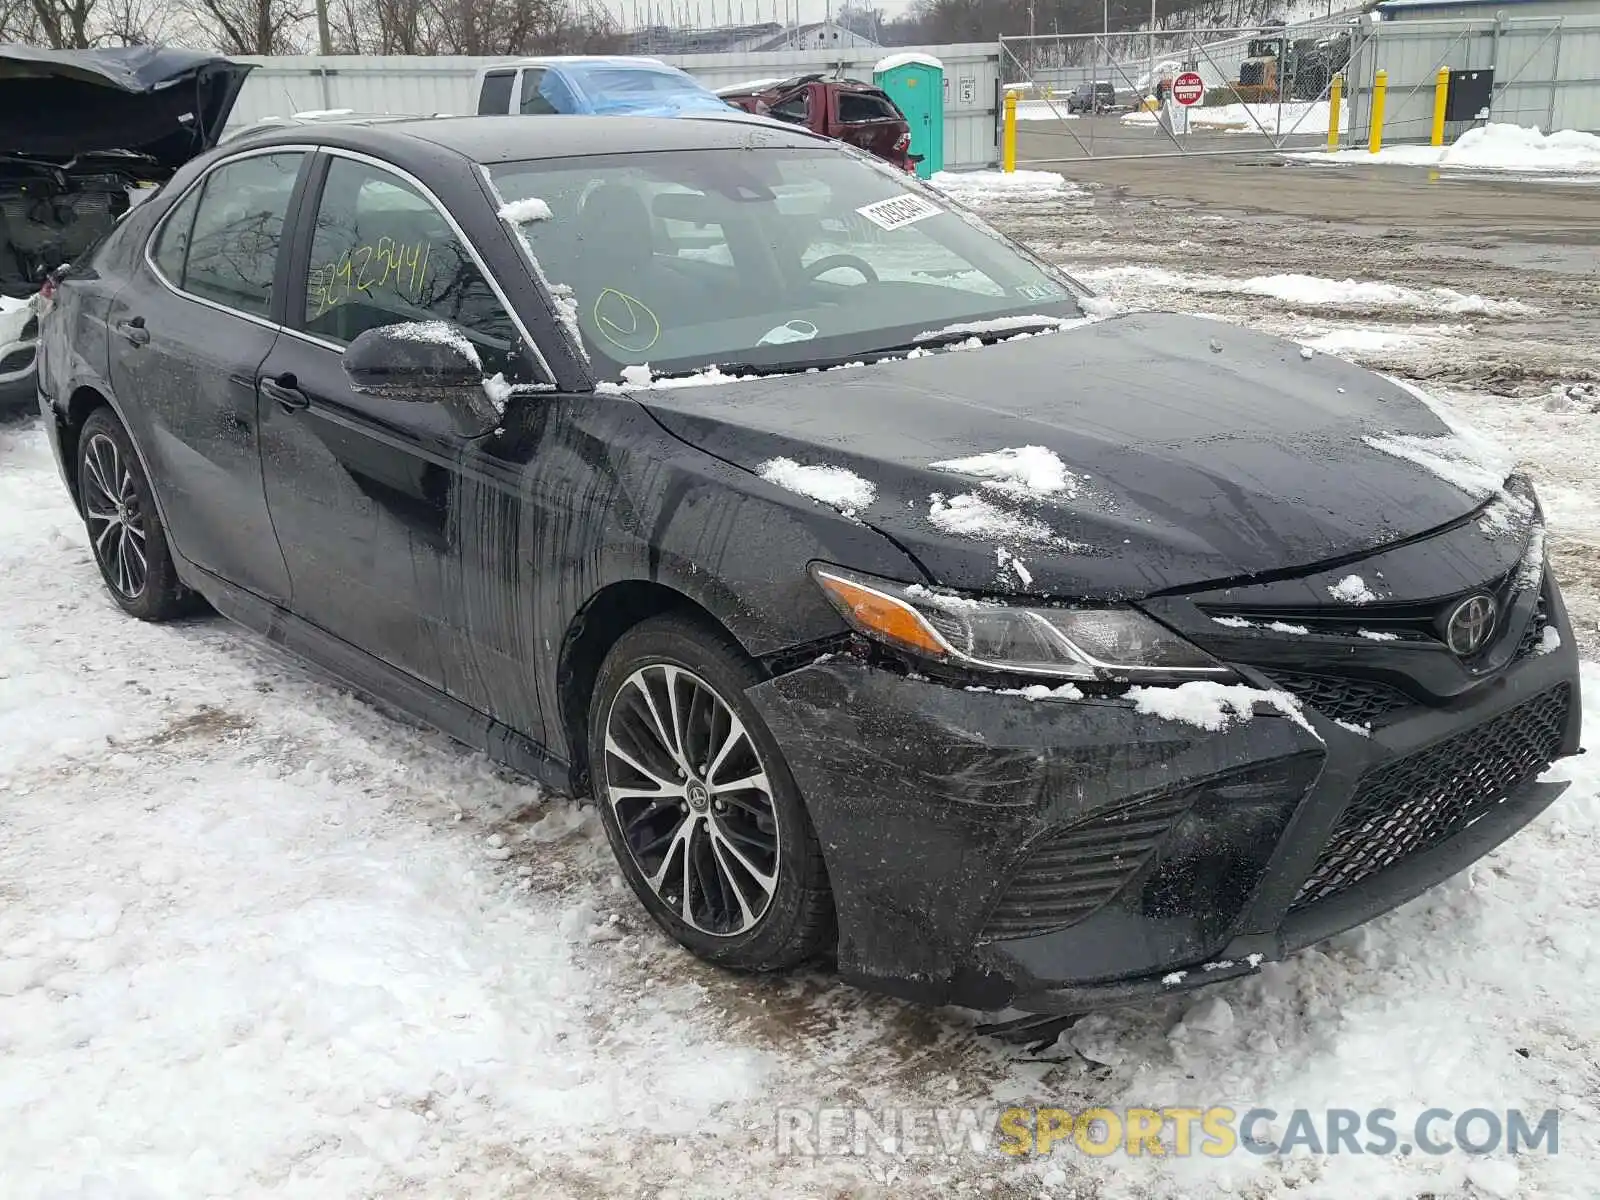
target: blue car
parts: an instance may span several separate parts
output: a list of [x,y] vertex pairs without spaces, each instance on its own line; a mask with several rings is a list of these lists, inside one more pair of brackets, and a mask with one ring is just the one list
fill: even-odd
[[522,59],[482,69],[476,79],[477,110],[478,114],[565,114],[663,116],[730,113],[729,104],[685,72],[652,58],[623,56],[556,56]]

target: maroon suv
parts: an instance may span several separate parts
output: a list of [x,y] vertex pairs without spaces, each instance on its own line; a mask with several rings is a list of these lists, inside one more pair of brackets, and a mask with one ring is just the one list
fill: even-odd
[[826,79],[818,73],[775,82],[719,90],[718,95],[736,108],[803,126],[819,134],[847,142],[911,172],[919,158],[910,154],[910,128],[907,120],[887,94],[872,85],[848,79]]

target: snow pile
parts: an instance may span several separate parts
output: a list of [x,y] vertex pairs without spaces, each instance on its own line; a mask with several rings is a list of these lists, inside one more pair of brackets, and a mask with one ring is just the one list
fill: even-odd
[[1076,481],[1056,453],[1043,446],[1031,445],[1005,449],[963,458],[933,462],[931,468],[975,477],[985,481],[983,486],[1021,498],[1060,494],[1070,498],[1076,495]]
[[941,70],[945,67],[942,60],[924,52],[908,51],[889,55],[877,61],[873,68],[874,75],[908,65],[922,65]]
[[461,353],[477,368],[482,369],[482,364],[477,349],[461,332],[458,328],[442,320],[421,322],[406,322],[384,327],[387,336],[399,340],[450,347]]
[[847,517],[853,517],[857,511],[870,505],[876,496],[876,485],[841,466],[802,464],[785,457],[777,457],[762,464],[758,472],[761,478],[777,486],[834,507]]
[[1239,278],[1205,275],[1183,275],[1163,268],[1146,266],[1108,266],[1079,270],[1076,276],[1092,286],[1121,285],[1162,293],[1176,291],[1200,294],[1261,296],[1300,307],[1332,309],[1395,309],[1459,314],[1528,315],[1537,311],[1518,301],[1488,299],[1442,287],[1419,289],[1378,281],[1337,280],[1300,274],[1285,274]]
[[1012,540],[1039,543],[1050,543],[1055,539],[1051,529],[1037,518],[1004,509],[974,493],[959,494],[948,498],[938,492],[930,497],[929,521],[938,529],[954,535],[1003,541]]
[[1468,130],[1451,146],[1385,145],[1376,155],[1361,149],[1324,153],[1301,153],[1294,157],[1320,163],[1353,165],[1374,164],[1435,167],[1537,174],[1588,174],[1600,172],[1600,135],[1566,129],[1546,135],[1535,127],[1495,123]]
[[552,211],[544,200],[536,197],[530,197],[505,203],[498,210],[499,218],[514,225],[518,225],[529,222],[554,219]]
[[1044,99],[1020,100],[1016,106],[1016,120],[1024,121],[1079,120],[1078,114],[1069,112],[1065,97],[1057,99]]
[[1349,574],[1330,586],[1328,590],[1331,596],[1342,603],[1361,605],[1372,603],[1379,599],[1378,595],[1369,587],[1361,576],[1354,574]]
[[[1420,346],[1433,340],[1428,333],[1414,328],[1403,329],[1360,326],[1349,326],[1318,333],[1302,334],[1300,339],[1303,345],[1319,353],[1343,356],[1374,354]],[[1459,332],[1459,327],[1437,326],[1439,332]]]
[[1208,731],[1219,731],[1236,722],[1248,721],[1254,716],[1256,705],[1263,703],[1315,735],[1296,698],[1286,691],[1260,689],[1241,684],[1225,684],[1213,681],[1193,681],[1177,686],[1132,687],[1127,694],[1137,712],[1197,726]]
[[[1287,101],[1283,103],[1254,103],[1191,107],[1188,114],[1190,130],[1277,135],[1315,136],[1327,134],[1331,117],[1330,105],[1325,101]],[[1121,118],[1126,126],[1154,128],[1159,125],[1163,114],[1141,110],[1128,113]],[[1351,105],[1341,105],[1340,130],[1348,130]]]
[[963,203],[978,205],[987,201],[1018,200],[1058,200],[1079,190],[1077,185],[1069,184],[1059,173],[1021,169],[1010,174],[992,169],[965,172],[939,171],[927,181],[931,186]]

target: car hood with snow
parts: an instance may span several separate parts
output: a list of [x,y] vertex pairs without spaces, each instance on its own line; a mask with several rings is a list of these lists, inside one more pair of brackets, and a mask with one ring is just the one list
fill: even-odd
[[872,487],[855,489],[850,512],[912,553],[939,584],[979,590],[994,587],[997,563],[1015,555],[1027,561],[1028,593],[1093,598],[1132,596],[1313,566],[1412,538],[1460,519],[1492,496],[1510,464],[1478,461],[1471,436],[1454,431],[1412,393],[1383,377],[1279,339],[1198,318],[1155,313],[1126,316],[1056,333],[908,360],[706,387],[640,389],[635,394],[674,435],[758,474],[773,461],[847,469]]

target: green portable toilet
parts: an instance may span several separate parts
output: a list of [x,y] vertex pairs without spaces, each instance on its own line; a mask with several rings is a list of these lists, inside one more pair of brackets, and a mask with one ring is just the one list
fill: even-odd
[[910,127],[910,152],[922,158],[915,168],[918,176],[925,179],[944,168],[944,68],[940,60],[924,53],[906,52],[885,57],[874,66],[873,80],[894,102],[906,117]]

